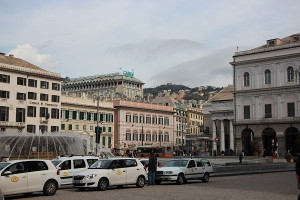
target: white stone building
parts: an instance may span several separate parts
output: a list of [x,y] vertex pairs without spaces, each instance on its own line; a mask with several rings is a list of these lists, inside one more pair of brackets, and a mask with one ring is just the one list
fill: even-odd
[[62,79],[60,74],[47,71],[23,60],[15,57],[12,55],[7,56],[4,54],[0,54],[0,125],[1,131],[9,132],[19,130],[17,131],[36,133],[40,131],[43,132],[59,132],[61,102],[60,104],[61,88],[61,81]]
[[268,40],[266,44],[254,49],[235,53],[232,64],[234,71],[235,117],[234,122],[237,146],[237,151],[245,150],[245,155],[250,154],[257,150],[253,149],[253,141],[258,141],[259,151],[264,152],[268,155],[272,155],[276,150],[281,157],[290,149],[293,155],[296,146],[300,144],[295,141],[299,137],[300,121],[300,91],[299,78],[300,56],[300,34],[295,34],[284,38],[279,38]]

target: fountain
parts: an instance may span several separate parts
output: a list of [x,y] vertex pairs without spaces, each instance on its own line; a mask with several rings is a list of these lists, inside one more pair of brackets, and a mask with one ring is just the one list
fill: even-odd
[[53,159],[58,156],[63,155],[68,155],[72,154],[77,155],[87,155],[87,140],[82,138],[79,134],[71,133],[29,133],[17,132],[13,133],[11,132],[7,133],[3,132],[4,133],[0,133],[0,158],[9,158],[10,160],[21,159]]

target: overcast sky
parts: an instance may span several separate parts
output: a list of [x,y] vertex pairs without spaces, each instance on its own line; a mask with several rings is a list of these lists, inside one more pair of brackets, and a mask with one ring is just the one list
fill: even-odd
[[171,82],[179,84],[181,83],[191,87],[205,85],[225,86],[232,83],[232,69],[228,62],[232,60],[232,56],[237,46],[242,50],[262,45],[269,39],[280,38],[299,32],[300,0],[217,0],[213,1],[203,0],[103,0],[87,1],[77,0],[51,0],[47,1],[33,0],[0,0],[0,16],[1,20],[0,33],[0,52],[11,53],[19,57],[50,71],[61,73],[63,77],[76,77],[116,72],[124,70],[134,71],[136,77],[145,82],[147,87],[156,86],[163,83]]

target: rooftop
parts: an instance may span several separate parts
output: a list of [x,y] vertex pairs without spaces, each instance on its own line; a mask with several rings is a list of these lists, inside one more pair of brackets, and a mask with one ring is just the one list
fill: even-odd
[[218,93],[208,100],[208,102],[226,101],[233,100],[233,86],[231,85],[223,89]]

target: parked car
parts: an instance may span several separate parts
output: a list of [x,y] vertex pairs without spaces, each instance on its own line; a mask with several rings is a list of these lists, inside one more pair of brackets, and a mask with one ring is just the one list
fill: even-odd
[[147,176],[147,174],[142,164],[138,159],[132,158],[111,158],[109,159],[102,159],[93,164],[89,169],[85,170],[74,175],[73,180],[73,186],[77,188],[82,191],[86,188],[95,188],[102,191],[106,190],[110,186],[117,186],[130,185],[134,184],[140,188],[144,187]]
[[97,161],[99,160],[99,158],[94,156],[75,156],[71,155],[69,156],[62,156],[54,160],[52,160],[52,162],[60,172],[61,184],[64,185],[72,184],[73,175],[88,168]]
[[1,175],[0,180],[0,190],[4,196],[8,195],[17,194],[30,194],[34,192],[38,192],[42,191],[46,196],[51,196],[55,194],[57,190],[60,186],[61,182],[59,175],[59,172],[52,163],[48,160],[15,160],[17,161],[0,162],[0,171]]
[[164,167],[160,168],[157,169],[156,174],[156,184],[160,184],[162,180],[163,181],[174,181],[178,184],[182,184],[187,182],[189,180],[201,180],[204,182],[208,182],[209,180],[210,174],[213,173],[213,169],[210,163],[207,159],[198,159],[194,158],[196,159],[174,159],[169,161]]

